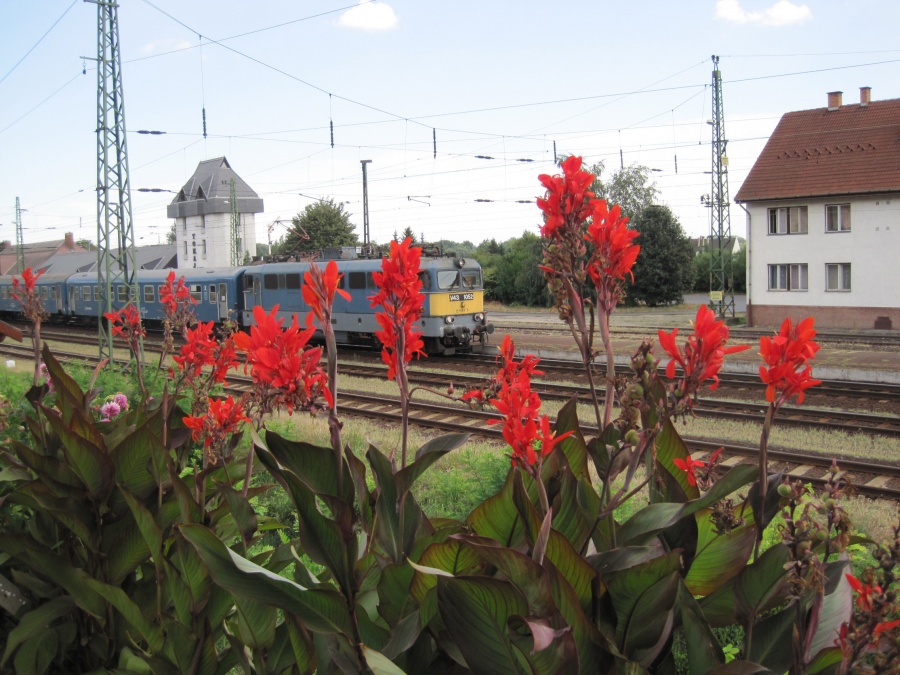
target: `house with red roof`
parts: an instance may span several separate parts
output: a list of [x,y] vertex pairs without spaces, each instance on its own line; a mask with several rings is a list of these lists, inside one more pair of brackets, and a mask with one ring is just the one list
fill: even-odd
[[900,329],[900,278],[897,252],[900,241],[900,99],[872,101],[870,87],[861,87],[859,103],[843,104],[841,91],[828,93],[828,107],[785,113],[734,199],[747,211],[747,320],[751,326],[778,326],[786,316],[796,320],[813,315],[819,328]]

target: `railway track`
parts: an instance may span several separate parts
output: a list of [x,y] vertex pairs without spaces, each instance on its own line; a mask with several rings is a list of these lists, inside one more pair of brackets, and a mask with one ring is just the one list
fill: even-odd
[[[413,401],[410,408],[411,423],[419,427],[439,431],[464,432],[499,441],[502,437],[499,427],[488,425],[488,420],[501,418],[496,412],[476,411],[460,405],[454,407]],[[900,465],[844,457],[840,462],[841,469],[847,472],[858,493],[872,497],[900,500]],[[786,475],[818,486],[824,483],[831,460],[825,456],[806,453],[793,449],[773,447],[769,451],[771,471],[784,471]],[[342,392],[340,396],[340,408],[342,417],[362,417],[393,425],[399,424],[401,419],[399,400],[395,398]],[[753,463],[759,451],[755,446],[731,443],[724,444],[686,437],[685,441],[694,456],[699,459],[720,447],[724,448],[721,466],[725,470],[744,463]],[[427,383],[445,385],[448,376],[414,372],[413,379],[431,380]],[[30,358],[31,352],[27,347],[5,345],[0,345],[2,353],[14,353],[23,358]],[[232,375],[229,391],[242,392],[249,386],[249,379]],[[56,353],[61,360],[74,359],[84,363],[96,363],[96,358],[76,354]],[[364,368],[375,370],[372,366],[348,365],[341,367],[344,374],[362,375]],[[599,431],[594,427],[582,424],[582,431],[587,436],[594,435]],[[571,393],[558,390],[559,395]]]

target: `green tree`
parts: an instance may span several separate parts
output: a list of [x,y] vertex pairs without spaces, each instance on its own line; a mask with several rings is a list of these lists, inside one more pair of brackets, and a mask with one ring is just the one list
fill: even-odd
[[[746,293],[746,243],[742,242],[738,253],[726,257],[726,270],[731,270],[728,279],[729,287],[736,293]],[[692,265],[694,269],[694,291],[707,293],[710,289],[710,263],[711,257],[709,251],[705,251],[694,257]]]
[[411,239],[412,243],[417,243],[418,240],[413,231],[410,227],[406,227],[401,234],[398,241],[401,242],[405,241],[407,238]]
[[667,206],[651,205],[642,209],[632,225],[642,235],[634,241],[642,247],[633,270],[634,282],[628,289],[628,302],[633,303],[642,302],[652,307],[682,302],[684,292],[692,290],[694,271],[692,265],[694,256],[692,244],[677,219]]
[[542,243],[540,237],[530,232],[525,232],[520,238],[507,241],[503,246],[505,253],[496,258],[492,281],[494,298],[506,304],[516,304],[528,306],[550,306],[552,300],[543,273],[539,268],[542,260]]
[[166,244],[175,244],[177,241],[176,228],[176,224],[174,220],[173,220],[172,224],[166,235]]
[[632,221],[637,218],[643,209],[656,203],[659,196],[659,190],[651,179],[652,170],[644,165],[633,164],[614,172],[607,178],[602,177],[605,166],[602,161],[584,168],[596,176],[591,188],[597,197],[604,199],[611,203],[621,205],[622,215],[628,218]]
[[285,237],[283,253],[298,251],[315,251],[331,247],[354,246],[359,243],[354,226],[350,221],[350,214],[344,210],[344,205],[329,198],[307,205],[303,211],[292,218],[292,228]]

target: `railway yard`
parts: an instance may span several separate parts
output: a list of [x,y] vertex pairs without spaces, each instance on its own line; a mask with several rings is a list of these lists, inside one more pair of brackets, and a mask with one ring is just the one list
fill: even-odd
[[[816,485],[823,481],[834,454],[860,495],[900,500],[900,356],[897,348],[900,335],[873,332],[822,332],[817,338],[822,347],[814,362],[814,375],[824,383],[808,391],[804,405],[785,405],[778,415],[769,455],[771,468]],[[755,462],[759,431],[765,412],[764,388],[756,374],[759,363],[755,348],[727,359],[717,391],[705,391],[694,407],[695,418],[681,431],[695,458],[701,459],[723,446],[721,469],[726,470],[739,464]],[[574,395],[584,402],[582,431],[587,437],[597,430],[584,422],[593,420],[582,366],[575,362],[571,338],[551,313],[492,312],[491,317],[497,328],[494,343],[506,332],[514,338],[518,352],[539,354],[543,375],[533,383],[551,414]],[[363,417],[391,427],[399,423],[400,407],[392,386],[382,387],[386,372],[376,351],[355,350],[340,352],[340,411],[343,418]],[[425,433],[464,432],[501,442],[499,428],[486,423],[498,415],[488,407],[482,412],[438,395],[416,395],[410,411],[411,422]],[[424,390],[445,392],[452,381],[457,397],[468,387],[481,387],[496,370],[495,357],[490,353],[425,359],[411,363],[410,384]],[[656,328],[688,330],[689,312],[670,311],[620,317],[613,332],[618,374],[626,373],[628,358],[644,338],[655,338]],[[95,363],[95,333],[49,326],[42,333],[60,360]],[[30,339],[21,345],[6,343],[0,345],[4,358],[26,362],[31,358]],[[728,344],[756,344],[765,331],[736,327]],[[229,377],[229,388],[239,391],[250,381],[236,373]],[[151,333],[146,343],[147,352],[159,349],[159,338]],[[602,363],[594,367],[603,374]]]

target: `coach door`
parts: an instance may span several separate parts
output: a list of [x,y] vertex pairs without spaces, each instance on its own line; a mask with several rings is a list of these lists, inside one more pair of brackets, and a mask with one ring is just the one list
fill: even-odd
[[73,315],[75,314],[76,304],[78,300],[79,292],[80,287],[73,284],[69,284],[68,287],[68,309],[70,314]]
[[219,320],[223,321],[227,319],[229,309],[227,291],[227,284],[223,283],[218,283],[218,310]]

